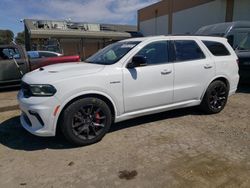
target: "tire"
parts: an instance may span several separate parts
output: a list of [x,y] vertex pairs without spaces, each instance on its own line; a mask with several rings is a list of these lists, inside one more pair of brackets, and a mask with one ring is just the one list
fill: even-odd
[[209,85],[203,98],[201,103],[200,107],[202,111],[208,114],[215,114],[221,112],[224,108],[227,102],[228,97],[228,93],[229,91],[225,83],[219,80],[216,80]]
[[103,101],[97,98],[84,98],[76,101],[71,104],[63,111],[59,121],[59,125],[63,134],[68,141],[75,145],[79,146],[83,146],[92,144],[97,142],[101,140],[108,131],[111,125],[111,121],[112,115],[110,109],[107,104]]

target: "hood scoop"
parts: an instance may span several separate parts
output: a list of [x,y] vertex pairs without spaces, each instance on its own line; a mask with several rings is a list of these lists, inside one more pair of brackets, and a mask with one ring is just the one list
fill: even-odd
[[43,67],[40,68],[33,72],[35,74],[39,72],[41,76],[42,75],[43,75],[41,79],[43,78],[44,80],[44,76],[50,76],[54,78],[55,80],[60,78],[60,79],[64,78],[64,79],[68,77],[71,78],[74,76],[83,76],[89,74],[95,73],[100,71],[106,66],[102,65],[93,64],[85,63],[77,63],[71,62],[73,63],[68,63],[56,64]]

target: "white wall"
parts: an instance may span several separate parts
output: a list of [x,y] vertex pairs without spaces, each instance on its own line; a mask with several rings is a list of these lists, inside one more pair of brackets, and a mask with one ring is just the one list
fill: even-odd
[[173,34],[193,33],[203,26],[217,23],[224,22],[225,21],[226,9],[226,0],[218,0],[198,6],[188,9],[177,12],[173,14]]
[[167,35],[168,33],[168,16],[161,16],[157,18],[157,35]]
[[250,0],[235,0],[234,3],[234,9],[233,20],[235,21],[244,20],[249,21],[250,19]]
[[167,16],[162,16],[148,20],[140,22],[140,30],[144,36],[157,35],[167,35],[168,33],[168,16],[166,15]]

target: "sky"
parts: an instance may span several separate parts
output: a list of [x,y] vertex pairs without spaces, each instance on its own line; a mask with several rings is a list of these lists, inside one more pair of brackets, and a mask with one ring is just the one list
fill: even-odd
[[71,19],[71,21],[81,22],[98,23],[123,24],[128,24],[137,25],[137,10],[159,1],[160,0],[0,0],[0,29],[8,29],[12,30],[15,34],[24,30],[24,25],[19,21],[26,18],[33,19],[43,19],[62,20]]

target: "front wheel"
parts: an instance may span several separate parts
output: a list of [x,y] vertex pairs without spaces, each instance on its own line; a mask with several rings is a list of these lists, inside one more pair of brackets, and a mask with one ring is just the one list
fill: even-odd
[[111,112],[107,104],[103,101],[97,98],[91,98],[84,98],[76,101],[71,104],[64,110],[59,122],[60,122],[58,126],[60,126],[63,134],[67,140],[76,145],[82,146],[92,144],[97,142],[103,138],[103,137],[109,129],[111,125],[111,116],[112,118]]
[[221,112],[224,108],[227,102],[228,96],[228,89],[225,83],[221,81],[217,80],[217,81],[212,82],[207,89],[200,106],[202,110],[206,113],[211,114],[213,114]]

